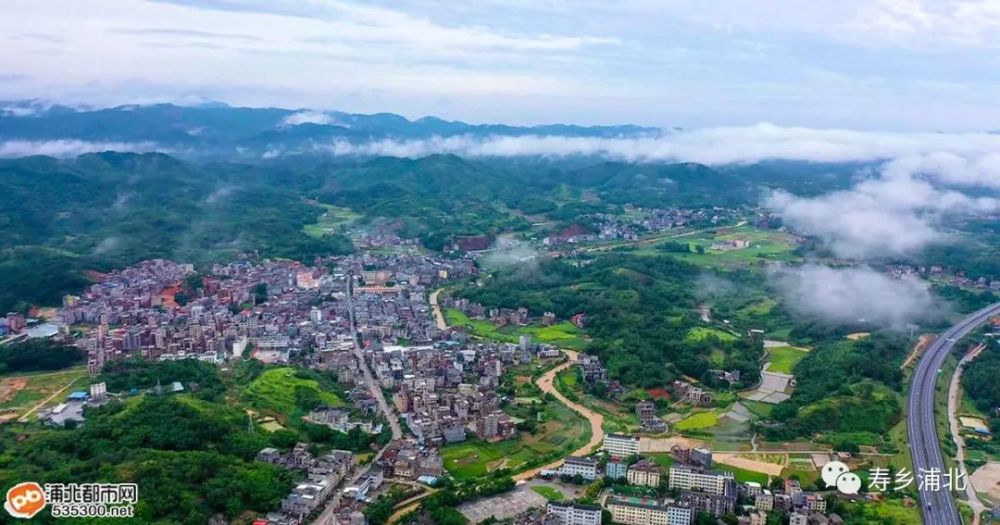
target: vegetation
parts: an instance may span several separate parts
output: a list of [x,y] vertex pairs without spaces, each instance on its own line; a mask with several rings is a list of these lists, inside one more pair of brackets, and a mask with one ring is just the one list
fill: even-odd
[[[667,256],[639,257],[610,253],[578,264],[558,260],[541,262],[537,267],[498,270],[483,286],[459,290],[457,294],[491,307],[527,307],[534,316],[550,310],[563,319],[582,312],[587,316],[586,334],[592,339],[585,349],[601,356],[607,364],[610,375],[626,384],[646,388],[663,386],[682,374],[691,375],[713,385],[716,378],[707,372],[711,368],[740,369],[743,385],[755,384],[759,377],[759,360],[763,353],[762,346],[724,332],[723,337],[710,330],[697,331],[689,338],[691,327],[699,324],[696,312],[697,300],[691,288],[701,272],[695,267]],[[723,351],[722,363],[711,363],[711,349]]]
[[85,356],[82,350],[75,347],[56,344],[44,339],[32,339],[21,343],[4,345],[0,346],[0,374],[58,370],[83,363]]

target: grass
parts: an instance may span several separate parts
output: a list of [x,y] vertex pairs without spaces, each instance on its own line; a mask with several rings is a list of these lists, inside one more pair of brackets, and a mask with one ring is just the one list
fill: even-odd
[[303,232],[312,237],[317,238],[337,232],[341,226],[350,223],[360,217],[360,215],[346,208],[342,208],[335,206],[313,202],[312,204],[318,205],[324,208],[327,212],[320,216],[317,222],[303,226]]
[[[787,262],[799,259],[793,252],[796,246],[791,235],[777,231],[761,229],[751,226],[723,227],[700,231],[696,234],[672,239],[679,242],[688,243],[693,250],[688,253],[671,253],[669,254],[700,266],[733,268],[753,265],[762,259]],[[730,250],[717,250],[711,248],[712,243],[737,239],[750,241],[749,248]],[[661,254],[665,253],[651,245],[632,252],[645,255]],[[695,248],[698,244],[705,248],[705,253],[696,253]]]
[[754,416],[764,419],[769,418],[773,410],[775,405],[770,404],[757,401],[747,400],[741,400],[741,404],[745,406]]
[[19,415],[66,386],[72,383],[72,386],[64,391],[62,396],[58,396],[48,404],[56,404],[63,401],[70,392],[75,389],[87,389],[87,378],[86,367],[80,366],[53,372],[39,372],[24,374],[13,374],[4,376],[0,379],[17,378],[22,378],[26,380],[24,388],[16,392],[12,398],[0,404],[0,409],[15,409],[15,413]]
[[767,349],[768,360],[771,364],[767,371],[791,374],[796,364],[804,358],[808,353],[806,350],[789,346]]
[[563,498],[563,494],[558,490],[554,488],[547,486],[541,485],[531,486],[531,490],[532,490],[542,496],[548,500],[553,501],[561,501]]
[[537,431],[532,434],[521,432],[517,439],[490,443],[474,440],[444,446],[441,450],[444,466],[455,479],[460,480],[478,477],[497,469],[504,468],[516,472],[543,465],[567,455],[586,444],[591,436],[590,427],[584,419],[567,407],[556,401],[545,402]]
[[691,431],[707,429],[717,425],[718,421],[718,412],[714,410],[695,412],[679,422],[675,426],[676,430],[681,431]]
[[338,406],[344,403],[336,394],[323,389],[315,379],[304,378],[296,376],[296,369],[289,367],[267,369],[261,375],[248,385],[244,392],[246,398],[253,407],[263,410],[270,410],[282,415],[287,416],[296,411],[296,388],[303,388],[315,390],[321,403],[330,406]]
[[466,328],[473,335],[484,338],[503,342],[518,343],[520,335],[530,335],[534,342],[546,343],[573,349],[581,349],[586,343],[583,337],[583,331],[568,321],[557,323],[550,326],[535,325],[523,326],[509,326],[499,327],[488,321],[472,319],[457,309],[446,309],[444,315],[449,326],[458,326]]
[[743,469],[722,464],[719,464],[712,467],[716,470],[733,473],[737,483],[756,482],[766,487],[769,481],[769,476],[765,473]]
[[707,327],[694,327],[689,330],[686,339],[689,341],[702,341],[711,337],[716,338],[724,342],[731,342],[737,340],[738,337],[728,332],[719,329]]

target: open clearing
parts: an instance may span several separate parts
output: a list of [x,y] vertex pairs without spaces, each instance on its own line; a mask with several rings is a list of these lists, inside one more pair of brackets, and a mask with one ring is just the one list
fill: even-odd
[[[59,371],[9,376],[0,379],[0,410],[9,410],[9,414],[21,415],[57,392],[70,386],[79,385],[82,389],[86,383],[86,367],[75,367]],[[60,400],[52,399],[53,403]]]
[[977,469],[971,476],[971,480],[977,492],[985,495],[994,503],[1000,502],[1000,462],[990,462]]
[[444,314],[448,325],[453,326],[463,327],[470,331],[472,335],[498,341],[517,343],[521,335],[530,335],[534,342],[546,343],[573,349],[578,349],[584,347],[583,331],[568,321],[557,323],[550,326],[535,325],[523,326],[509,326],[499,327],[486,320],[472,319],[457,309],[447,309]]
[[244,390],[244,397],[255,407],[261,410],[270,410],[287,418],[297,407],[297,390],[303,389],[314,391],[320,402],[328,406],[338,406],[344,403],[337,395],[322,388],[315,379],[297,377],[295,369],[288,367],[267,369]]
[[767,369],[769,371],[787,374],[791,374],[796,364],[800,361],[808,354],[808,350],[789,346],[771,348],[767,350],[767,359],[770,365]]

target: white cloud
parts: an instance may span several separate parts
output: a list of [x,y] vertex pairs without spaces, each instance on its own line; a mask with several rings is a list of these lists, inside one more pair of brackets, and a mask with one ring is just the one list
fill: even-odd
[[[451,153],[473,157],[538,155],[555,157],[579,155],[591,155],[630,161],[687,161],[715,165],[752,163],[775,159],[822,162],[878,161],[906,157],[920,158],[928,166],[938,163],[936,170],[949,179],[967,178],[969,183],[1000,184],[1000,154],[1000,135],[987,133],[910,133],[870,132],[841,129],[815,129],[761,124],[742,127],[719,127],[666,133],[660,136],[607,138],[555,136],[460,136],[405,140],[388,139],[357,144],[339,141],[327,146],[330,152],[339,155],[389,155],[405,157],[417,157],[435,153]],[[976,168],[975,176],[963,173],[966,167]]]
[[328,125],[337,123],[333,116],[327,113],[318,111],[304,110],[289,115],[280,121],[282,126],[295,126],[303,124],[309,124]]
[[156,144],[149,142],[92,142],[73,139],[41,141],[13,140],[0,142],[0,158],[17,157],[36,155],[43,155],[57,157],[72,157],[87,153],[109,151],[132,152],[145,152],[157,150]]
[[926,283],[914,278],[894,278],[880,273],[868,267],[834,268],[812,264],[799,267],[780,269],[770,275],[783,294],[787,305],[794,311],[801,315],[818,318],[832,324],[851,324],[863,321],[881,326],[902,327],[906,324],[940,317],[944,310],[931,294]]

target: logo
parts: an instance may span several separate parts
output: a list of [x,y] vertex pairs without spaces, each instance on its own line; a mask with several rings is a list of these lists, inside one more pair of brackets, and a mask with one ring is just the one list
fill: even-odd
[[828,487],[836,487],[838,491],[846,495],[854,495],[858,494],[862,486],[862,482],[859,476],[851,472],[845,463],[838,461],[832,461],[825,464],[822,469],[822,478]]
[[40,485],[34,482],[23,482],[11,487],[7,492],[4,508],[12,517],[28,519],[32,518],[46,506],[46,497],[45,493]]

